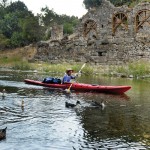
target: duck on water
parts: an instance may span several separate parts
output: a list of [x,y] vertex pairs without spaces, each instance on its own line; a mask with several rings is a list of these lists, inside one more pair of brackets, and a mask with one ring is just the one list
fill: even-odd
[[[100,103],[95,101],[92,101],[90,104],[92,107],[101,108],[102,110],[106,107],[105,102],[103,99]],[[106,100],[106,102],[107,102],[107,101]]]
[[2,140],[6,138],[6,131],[7,127],[3,129],[0,129],[0,140]]
[[1,93],[0,91],[0,96],[3,98],[5,98],[6,94],[6,90],[4,88]]
[[65,102],[65,107],[70,108],[76,108],[80,105],[81,105],[80,101],[77,101],[76,104],[68,103],[70,102]]

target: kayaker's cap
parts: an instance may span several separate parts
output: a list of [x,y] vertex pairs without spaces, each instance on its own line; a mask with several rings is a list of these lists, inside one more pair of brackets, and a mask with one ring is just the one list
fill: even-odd
[[70,68],[68,69],[66,69],[66,73],[71,72],[69,71],[74,72],[74,70]]

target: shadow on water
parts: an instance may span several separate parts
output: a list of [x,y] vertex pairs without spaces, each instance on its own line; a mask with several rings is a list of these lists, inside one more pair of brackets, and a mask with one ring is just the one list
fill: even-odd
[[[67,93],[60,89],[53,89],[36,86],[28,85],[22,81],[26,78],[38,79],[44,76],[32,73],[0,72],[0,93],[5,87],[6,91],[5,97],[0,97],[0,127],[3,128],[7,126],[7,134],[5,140],[0,141],[1,150],[14,149],[41,149],[45,150],[52,149],[63,150],[78,149],[127,149],[150,149],[150,130],[149,126],[150,122],[149,114],[150,112],[149,108],[150,104],[149,97],[148,85],[141,81],[140,82],[123,79],[103,79],[103,82],[113,84],[120,84],[124,85],[127,84],[132,85],[132,89],[124,95],[115,95],[99,93],[78,93],[74,91]],[[75,104],[77,100],[81,102],[81,107],[79,110],[65,107],[65,101]],[[105,103],[105,108],[103,109],[99,107],[91,107],[91,101],[99,102],[104,101]],[[93,76],[91,79],[83,80],[85,82],[100,82],[98,78],[94,79]],[[82,78],[80,78],[80,82],[82,82]]]

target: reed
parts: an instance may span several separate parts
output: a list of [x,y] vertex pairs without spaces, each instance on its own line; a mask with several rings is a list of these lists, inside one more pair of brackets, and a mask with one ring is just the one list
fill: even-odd
[[[76,73],[82,68],[80,67],[84,64],[71,64],[65,63],[59,64],[55,64],[43,63],[43,62],[39,64],[35,64],[34,67],[38,70],[42,72],[51,73],[62,73],[63,71],[63,73],[67,70],[65,69],[72,68]],[[93,73],[93,69],[90,65],[86,65],[83,69],[82,72],[87,75],[91,74]]]
[[32,70],[33,69],[30,64],[29,64],[27,60],[22,60],[22,58],[16,55],[17,56],[13,56],[9,57],[10,56],[4,56],[0,58],[0,67],[9,67],[16,70]]
[[14,63],[14,66],[13,64],[12,69],[17,70],[33,70],[34,68],[26,61],[21,61],[18,63],[19,62]]
[[136,77],[141,77],[147,75],[149,75],[150,73],[150,63],[145,61],[139,61],[137,62],[129,63],[128,67],[129,73],[130,74],[132,74],[134,78],[135,77],[138,78]]
[[[85,67],[83,68],[82,73],[86,75],[96,74],[106,76],[126,77],[130,77],[137,78],[146,76],[149,77],[150,75],[150,62],[146,61],[133,61],[135,62],[131,62],[124,65],[101,65],[91,65],[87,63]],[[47,62],[43,62],[29,63],[29,62],[25,60],[21,60],[20,57],[9,57],[11,58],[5,57],[1,57],[0,62],[0,66],[3,67],[11,67],[16,70],[37,70],[38,72],[47,73],[45,74],[54,73],[65,73],[65,72],[67,68],[71,68],[77,73],[80,69],[83,64],[84,63],[75,63],[71,64],[67,63],[57,64],[50,64]]]
[[146,76],[150,76],[150,62],[142,61],[134,61],[136,62],[132,62],[125,64],[127,65],[115,66],[111,66],[109,69],[109,73],[106,75],[112,76],[116,76],[129,77],[138,78]]

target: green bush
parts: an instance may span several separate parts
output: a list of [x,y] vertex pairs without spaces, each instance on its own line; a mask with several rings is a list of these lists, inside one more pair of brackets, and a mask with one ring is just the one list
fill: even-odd
[[3,34],[0,34],[0,50],[4,49],[8,47],[9,47],[10,43],[10,40],[6,38]]

